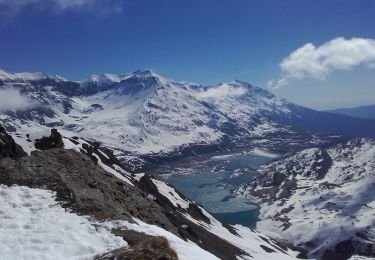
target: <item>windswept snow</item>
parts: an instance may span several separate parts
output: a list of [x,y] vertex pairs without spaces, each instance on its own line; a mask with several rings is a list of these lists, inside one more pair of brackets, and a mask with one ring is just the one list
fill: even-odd
[[110,229],[95,225],[86,217],[76,215],[67,211],[56,202],[53,192],[46,190],[36,189],[20,186],[15,186],[9,187],[4,185],[0,185],[0,245],[1,259],[35,259],[42,260],[59,259],[63,260],[68,259],[91,259],[98,255],[128,245],[123,239],[112,234]]

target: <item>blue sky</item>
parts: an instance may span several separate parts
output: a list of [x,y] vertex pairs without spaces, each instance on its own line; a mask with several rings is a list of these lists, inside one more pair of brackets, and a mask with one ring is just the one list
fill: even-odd
[[[203,0],[157,0],[82,0],[78,1],[68,0],[0,0],[0,68],[13,72],[28,71],[40,71],[48,73],[56,73],[73,80],[83,79],[94,73],[122,73],[134,71],[141,68],[150,68],[161,74],[174,79],[207,84],[212,84],[237,78],[262,87],[271,86],[270,81],[287,81],[272,90],[275,94],[300,104],[319,109],[375,104],[375,59],[365,59],[371,56],[374,46],[372,41],[375,37],[375,0],[258,0]],[[299,65],[309,63],[317,54],[328,60],[336,59],[321,69],[325,71],[320,74],[310,71],[298,71]],[[292,56],[291,62],[280,67],[284,59],[310,42],[316,49],[304,56],[300,63],[295,63]],[[354,57],[346,67],[336,62],[339,57],[360,54],[351,52],[359,43],[363,58]],[[328,47],[318,48],[342,36],[344,41],[334,42]],[[352,37],[366,40],[364,42],[353,42]],[[327,53],[343,48],[343,52],[334,54]],[[311,69],[317,65],[312,63]]]

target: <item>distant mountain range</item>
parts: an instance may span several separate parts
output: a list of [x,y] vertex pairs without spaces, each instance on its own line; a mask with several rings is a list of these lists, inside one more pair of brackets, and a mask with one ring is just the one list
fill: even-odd
[[375,105],[370,105],[366,106],[363,106],[351,108],[341,108],[332,110],[328,110],[325,112],[329,112],[339,114],[346,115],[358,118],[371,119],[375,119]]
[[33,136],[48,133],[50,127],[54,127],[66,135],[74,135],[99,142],[116,151],[118,158],[127,159],[133,156],[153,157],[157,154],[168,154],[175,155],[195,154],[213,150],[249,145],[265,146],[269,150],[276,150],[280,152],[289,152],[328,141],[329,137],[319,137],[318,134],[344,134],[362,137],[375,137],[375,120],[365,120],[337,114],[317,111],[297,105],[277,97],[268,91],[241,81],[234,81],[213,86],[205,86],[168,79],[150,70],[141,70],[123,75],[108,74],[94,75],[84,81],[70,81],[60,76],[40,73],[11,73],[0,70],[0,90],[3,96],[22,98],[19,107],[2,108],[0,115],[0,122],[11,133],[18,132],[13,138],[19,138],[18,142],[24,142],[25,136],[29,136],[31,142],[26,142],[25,146],[33,149]]

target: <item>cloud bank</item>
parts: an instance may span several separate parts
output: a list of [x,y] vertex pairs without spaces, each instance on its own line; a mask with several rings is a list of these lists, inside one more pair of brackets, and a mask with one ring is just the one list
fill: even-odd
[[329,74],[336,70],[348,70],[361,65],[370,68],[375,68],[375,40],[372,39],[358,38],[347,39],[340,37],[327,42],[318,47],[311,43],[308,43],[294,51],[280,63],[280,67],[283,75],[277,80],[268,81],[268,87],[275,89],[287,84],[292,80],[295,79],[311,78],[322,79],[326,78]]
[[11,16],[18,14],[19,12],[28,8],[33,8],[41,10],[48,10],[56,12],[63,12],[69,10],[84,10],[92,8],[111,10],[117,12],[122,12],[122,5],[120,0],[0,0],[0,7],[1,13],[6,15]]
[[33,107],[39,105],[28,98],[20,93],[18,90],[14,89],[0,89],[0,112],[21,110]]

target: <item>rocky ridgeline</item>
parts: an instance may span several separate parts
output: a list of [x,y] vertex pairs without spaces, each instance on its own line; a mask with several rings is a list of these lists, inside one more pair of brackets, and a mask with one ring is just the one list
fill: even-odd
[[[209,225],[212,220],[204,214],[199,206],[185,199],[188,204],[186,208],[175,204],[162,194],[151,177],[145,174],[135,182],[135,175],[122,173],[127,181],[122,180],[114,175],[111,171],[121,166],[118,161],[108,149],[102,149],[98,143],[91,143],[75,138],[68,138],[69,142],[77,144],[78,150],[60,148],[64,145],[63,137],[55,130],[51,130],[51,136],[41,138],[35,142],[35,146],[41,150],[33,151],[28,157],[21,147],[15,144],[12,138],[3,131],[1,133],[1,153],[3,157],[0,161],[0,183],[8,186],[17,185],[50,190],[56,192],[56,197],[62,206],[80,215],[92,216],[99,221],[124,220],[131,222],[138,219],[146,223],[158,226],[185,240],[189,240],[222,259],[234,259],[242,255],[251,256],[238,247],[211,232],[190,219],[193,219]],[[101,259],[176,259],[176,254],[170,247],[167,240],[162,237],[152,236],[132,230],[126,230],[113,228],[112,232],[129,243],[129,247],[118,249],[108,254],[97,257]],[[264,242],[261,251],[273,253],[279,251],[286,254],[287,248],[274,242]],[[234,235],[238,236],[234,227],[225,227]],[[109,170],[103,170],[103,162]],[[184,197],[180,194],[176,195]]]

